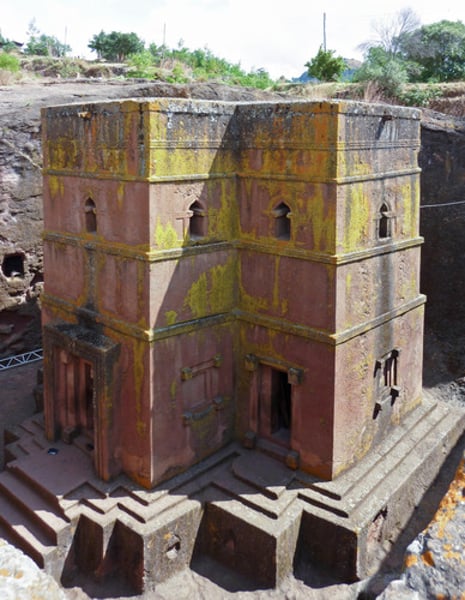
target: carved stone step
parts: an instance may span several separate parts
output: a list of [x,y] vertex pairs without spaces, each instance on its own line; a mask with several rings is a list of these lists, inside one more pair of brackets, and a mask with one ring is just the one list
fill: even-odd
[[0,474],[0,492],[15,506],[31,519],[39,529],[43,530],[48,539],[54,544],[61,544],[67,542],[70,535],[68,531],[70,525],[59,505],[56,502],[52,503],[36,490],[20,479],[11,472],[7,470]]
[[52,561],[56,552],[56,547],[52,540],[48,537],[40,527],[18,507],[13,505],[8,497],[0,494],[0,522],[7,533],[10,540],[30,556],[37,564],[40,568],[45,568],[48,561]]

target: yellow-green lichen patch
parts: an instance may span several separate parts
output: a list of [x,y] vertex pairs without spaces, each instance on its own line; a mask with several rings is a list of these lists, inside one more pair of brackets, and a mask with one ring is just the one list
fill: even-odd
[[222,312],[232,305],[234,297],[236,274],[236,260],[230,256],[224,264],[213,267],[209,272],[211,284],[209,298],[210,308],[212,312]]
[[242,326],[239,331],[239,343],[241,348],[247,348],[247,352],[256,356],[274,360],[278,363],[289,364],[287,357],[286,358],[281,350],[280,352],[282,338],[280,333],[270,329],[266,333],[266,337],[261,341],[255,341],[249,338],[249,326]]
[[177,319],[177,312],[173,310],[172,310],[165,312],[165,319],[166,323],[168,326],[173,325],[176,323]]
[[221,203],[220,208],[210,207],[208,211],[208,237],[212,237],[224,240],[233,238],[237,235],[239,218],[238,213],[238,205],[231,193],[229,188],[231,182],[227,179],[221,181]]
[[147,424],[143,421],[139,420],[136,423],[136,427],[137,433],[140,437],[144,437],[146,433],[147,428]]
[[224,264],[217,265],[202,273],[191,286],[188,291],[183,306],[188,307],[194,317],[199,318],[207,314],[224,312],[232,307],[234,297],[234,293],[236,269],[236,260],[231,256]]
[[123,201],[125,196],[126,186],[126,182],[120,182],[117,187],[117,191],[116,195],[118,207],[121,209],[123,206]]
[[[365,177],[371,174],[373,170],[373,165],[365,161],[361,153],[348,154],[347,150],[341,148],[337,155],[338,177],[342,178],[347,177]],[[346,159],[350,156],[350,160]]]
[[420,187],[419,186],[420,182],[417,176],[413,181],[409,179],[400,189],[399,205],[402,207],[402,211],[397,211],[402,218],[398,224],[398,235],[411,238],[415,237],[418,235]]
[[281,291],[282,287],[280,284],[281,280],[279,275],[280,267],[280,256],[276,256],[274,260],[274,278],[273,287],[272,306],[275,311],[279,311],[280,306],[282,307],[287,306],[287,299],[281,300]]
[[48,187],[51,199],[53,200],[59,197],[63,197],[64,193],[64,187],[63,178],[55,175],[49,175],[46,180]]
[[307,202],[307,211],[304,218],[309,219],[312,227],[313,249],[322,252],[334,252],[335,226],[336,216],[334,206],[326,200],[323,194],[320,191],[311,198],[311,202]]
[[351,186],[350,191],[345,199],[345,215],[343,237],[343,242],[342,244],[344,252],[356,251],[363,248],[368,238],[368,228],[371,223],[369,199],[366,194],[362,183],[356,183]]
[[163,225],[158,218],[155,231],[155,243],[159,249],[169,249],[178,247],[182,245],[182,241],[178,239],[177,233],[171,223]]
[[350,298],[351,293],[352,279],[352,273],[351,271],[347,271],[346,274],[346,283],[345,281],[346,287],[345,291],[346,297],[346,298]]
[[198,318],[207,314],[208,308],[208,294],[207,275],[205,271],[199,277],[191,286],[185,298],[184,305],[188,307],[195,318]]
[[221,141],[218,137],[218,128],[223,132],[221,125],[222,119],[212,120],[212,116],[199,113],[187,113],[185,120],[174,105],[172,111],[168,105],[163,112],[151,111],[150,120],[150,139],[159,142],[169,142],[169,144],[154,144],[150,151],[150,174],[151,178],[170,176],[174,174],[178,176],[201,175],[208,175],[214,172],[224,173],[228,170],[232,172],[235,161],[233,154],[230,150],[221,150]]
[[172,402],[176,401],[177,387],[178,384],[177,379],[173,379],[170,385],[170,397]]
[[146,287],[147,283],[146,276],[146,264],[142,261],[137,261],[137,300],[138,306],[137,310],[138,320],[138,324],[141,329],[146,329],[148,325],[147,321],[146,304]]

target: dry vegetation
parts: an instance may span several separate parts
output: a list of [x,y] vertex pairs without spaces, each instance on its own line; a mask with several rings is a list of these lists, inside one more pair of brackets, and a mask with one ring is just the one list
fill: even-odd
[[[320,100],[325,98],[350,99],[372,102],[384,102],[392,104],[403,104],[411,106],[420,106],[457,117],[465,117],[465,82],[429,84],[408,84],[404,86],[404,96],[400,98],[387,98],[374,83],[354,83],[340,82],[299,84],[280,81],[274,85],[273,90],[282,93],[311,100]],[[20,61],[20,70],[16,72],[0,68],[0,86],[8,86],[41,78],[70,80],[77,79],[101,79],[128,78],[128,66],[124,65],[78,59],[34,56],[28,57],[23,56]],[[166,81],[171,81],[169,68],[163,68],[161,73],[166,76]]]
[[[284,84],[278,87],[280,91],[311,100],[320,100],[326,98],[350,99],[368,102],[379,102],[393,104],[405,104],[411,106],[419,106],[458,117],[465,117],[465,81],[463,82],[428,84],[407,84],[404,89],[406,97],[409,101],[397,98],[387,98],[372,81],[367,84],[351,83],[293,84]],[[418,104],[414,101],[418,97]]]

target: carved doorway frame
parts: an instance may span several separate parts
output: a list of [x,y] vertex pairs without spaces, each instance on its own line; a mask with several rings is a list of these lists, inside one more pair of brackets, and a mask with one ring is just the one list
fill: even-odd
[[116,388],[114,378],[116,374],[115,368],[119,354],[119,344],[103,335],[79,325],[69,324],[46,324],[43,329],[44,369],[44,408],[46,436],[51,442],[61,438],[68,423],[66,397],[62,397],[65,385],[62,380],[63,375],[58,366],[64,351],[72,360],[77,359],[91,365],[94,379],[93,392],[94,466],[98,476],[107,481],[120,471],[116,464],[114,453],[115,446],[113,437],[115,433],[115,422],[118,416],[114,414],[115,399],[113,392]]

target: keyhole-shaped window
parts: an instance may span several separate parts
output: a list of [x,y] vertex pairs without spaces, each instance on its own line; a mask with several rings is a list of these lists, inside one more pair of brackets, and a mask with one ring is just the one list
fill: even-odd
[[202,205],[197,200],[188,208],[191,214],[189,222],[189,235],[190,239],[197,239],[205,236],[207,231],[207,224],[206,211]]
[[386,239],[391,237],[392,233],[392,214],[388,207],[386,203],[383,203],[380,209],[379,216],[378,235],[379,239]]
[[290,209],[288,205],[282,202],[277,206],[273,210],[273,214],[275,218],[275,238],[283,240],[290,240],[291,234]]
[[95,233],[97,230],[97,223],[96,206],[94,202],[91,198],[88,198],[85,204],[85,221],[86,231],[90,233]]

